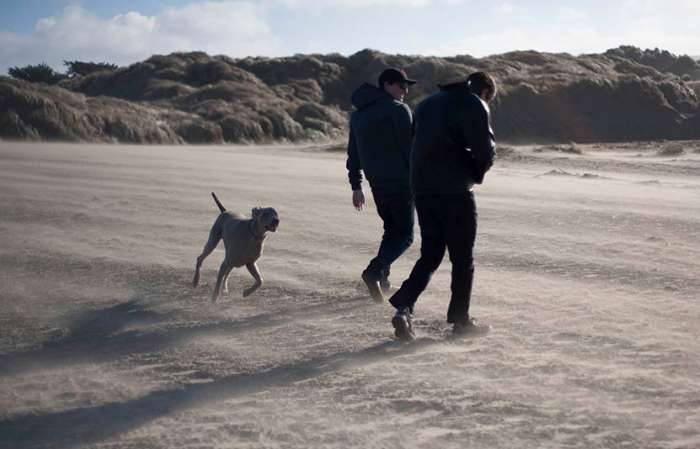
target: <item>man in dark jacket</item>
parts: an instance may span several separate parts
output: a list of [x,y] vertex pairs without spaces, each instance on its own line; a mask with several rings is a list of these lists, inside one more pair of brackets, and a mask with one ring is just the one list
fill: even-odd
[[473,248],[476,236],[477,216],[472,188],[474,183],[480,184],[493,162],[495,154],[495,143],[490,121],[488,104],[496,95],[496,85],[492,77],[484,72],[470,74],[466,81],[440,86],[441,90],[422,101],[415,110],[415,133],[411,156],[411,187],[414,194],[422,241],[420,258],[416,263],[409,277],[389,301],[398,310],[392,321],[397,338],[408,341],[414,338],[411,317],[417,298],[426,287],[434,271],[438,268],[447,248],[452,265],[451,297],[446,320],[454,325],[453,332],[458,335],[487,329],[478,325],[469,314],[469,309],[473,277]]
[[362,188],[363,172],[369,182],[378,213],[383,222],[384,232],[377,255],[362,273],[362,278],[374,300],[383,301],[382,289],[386,293],[390,287],[389,276],[391,264],[413,243],[414,206],[409,184],[409,163],[412,133],[412,111],[403,101],[409,85],[415,84],[414,80],[409,79],[404,71],[391,67],[382,72],[378,80],[379,88],[365,82],[352,95],[352,102],[356,109],[351,116],[347,164],[348,176],[353,191],[352,198],[354,207],[358,210],[363,210],[365,199]]

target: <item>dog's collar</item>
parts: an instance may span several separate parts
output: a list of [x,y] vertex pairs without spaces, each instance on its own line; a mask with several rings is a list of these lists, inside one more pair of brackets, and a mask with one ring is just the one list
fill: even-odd
[[256,240],[260,241],[264,240],[265,236],[265,232],[263,232],[263,234],[258,236],[255,232],[254,227],[255,220],[251,219],[249,223],[248,229],[252,235]]

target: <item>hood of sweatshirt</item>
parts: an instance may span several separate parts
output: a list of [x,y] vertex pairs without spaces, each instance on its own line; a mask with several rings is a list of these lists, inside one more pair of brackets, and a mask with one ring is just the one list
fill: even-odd
[[378,101],[392,97],[382,89],[368,83],[364,83],[354,91],[351,97],[351,101],[354,107],[359,110],[364,108]]

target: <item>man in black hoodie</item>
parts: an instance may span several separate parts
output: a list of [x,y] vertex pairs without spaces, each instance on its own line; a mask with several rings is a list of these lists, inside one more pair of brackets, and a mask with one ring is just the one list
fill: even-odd
[[497,89],[494,79],[483,71],[470,74],[466,81],[440,86],[441,90],[422,101],[415,110],[415,134],[411,155],[411,188],[415,196],[416,209],[421,230],[421,255],[408,278],[389,301],[398,310],[392,321],[396,337],[402,340],[414,339],[411,317],[417,298],[426,287],[434,271],[438,268],[447,248],[452,265],[451,297],[446,320],[453,325],[453,334],[460,335],[487,330],[488,326],[480,326],[469,314],[469,309],[473,277],[473,248],[476,236],[477,216],[472,184],[481,184],[495,157],[494,135],[490,125],[488,102],[495,97]]
[[382,290],[387,293],[390,287],[389,276],[391,264],[413,243],[414,205],[409,183],[409,166],[412,132],[412,116],[410,108],[403,102],[409,86],[415,84],[414,80],[409,79],[404,71],[390,67],[382,72],[378,80],[379,88],[365,82],[352,95],[352,102],[356,110],[351,114],[347,164],[348,176],[353,191],[352,202],[357,210],[363,210],[365,199],[362,187],[362,171],[369,182],[378,213],[383,222],[384,232],[377,256],[370,261],[362,276],[372,298],[379,302],[383,300]]

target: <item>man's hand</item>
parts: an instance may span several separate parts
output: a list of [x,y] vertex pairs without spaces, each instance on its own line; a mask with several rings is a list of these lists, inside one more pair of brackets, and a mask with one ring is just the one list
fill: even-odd
[[361,189],[359,190],[353,190],[352,200],[354,208],[359,211],[363,210],[365,203],[365,199],[363,191]]

